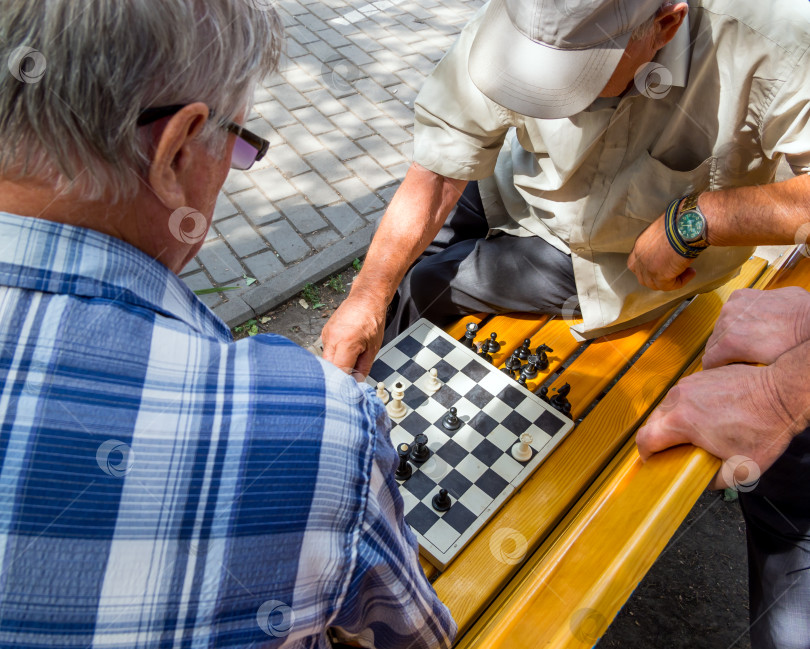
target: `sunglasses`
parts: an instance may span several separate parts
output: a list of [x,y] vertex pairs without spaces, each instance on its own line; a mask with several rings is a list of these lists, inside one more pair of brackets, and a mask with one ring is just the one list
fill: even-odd
[[[270,142],[230,120],[220,120],[218,125],[237,137],[231,160],[231,168],[242,170],[250,169],[252,165],[263,158],[269,147]],[[179,112],[186,105],[174,105],[170,106],[149,108],[141,112],[136,122],[139,127],[150,124]],[[209,119],[213,119],[215,115],[214,111],[210,110]]]

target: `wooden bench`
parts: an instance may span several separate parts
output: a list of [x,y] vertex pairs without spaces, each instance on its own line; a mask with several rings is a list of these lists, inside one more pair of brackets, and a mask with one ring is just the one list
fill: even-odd
[[586,343],[578,343],[569,332],[570,321],[525,314],[465,317],[446,331],[460,338],[468,321],[480,322],[479,340],[494,332],[507,342],[492,360],[499,367],[525,338],[531,338],[532,348],[544,343],[551,347],[549,368],[528,384],[534,391],[546,382],[552,392],[568,382],[575,429],[442,574],[424,560],[424,571],[460,626],[456,648],[592,647],[605,631],[721,465],[719,459],[689,445],[668,450],[642,465],[635,446],[634,433],[677,379],[700,369],[699,357],[724,303],[736,288],[769,288],[794,285],[810,288],[810,261],[797,251],[779,269],[756,257],[747,262],[737,277],[716,291],[700,295],[652,322]]

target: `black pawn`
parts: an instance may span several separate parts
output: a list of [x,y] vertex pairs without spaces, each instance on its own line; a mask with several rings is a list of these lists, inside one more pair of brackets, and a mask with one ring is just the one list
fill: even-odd
[[493,354],[496,353],[500,350],[501,346],[497,341],[497,333],[494,332],[490,334],[490,338],[482,344],[481,350],[489,354]]
[[493,357],[488,353],[487,352],[486,346],[486,342],[482,346],[480,351],[478,355],[483,359],[488,362],[491,363],[493,362]]
[[522,373],[519,378],[517,380],[519,385],[524,386],[522,387],[527,387],[527,384],[525,376]]
[[472,322],[467,324],[465,334],[461,341],[464,345],[472,349],[475,349],[475,337],[478,331],[479,327],[477,323]]
[[522,368],[520,376],[525,380],[532,379],[536,377],[538,373],[538,366],[539,360],[537,356],[532,355],[528,357],[528,363]]
[[442,421],[442,425],[445,429],[453,431],[457,430],[460,426],[461,422],[457,415],[457,407],[451,407],[448,413],[443,417]]
[[522,361],[527,359],[530,354],[531,356],[530,343],[531,343],[530,339],[524,339],[522,346],[516,350],[517,357]]
[[505,363],[505,368],[513,372],[520,370],[522,364],[517,352],[516,350]]
[[435,510],[441,512],[449,510],[451,506],[452,502],[446,489],[440,489],[438,493],[433,497],[432,501],[432,505]]
[[423,432],[415,436],[414,441],[415,443],[410,453],[410,460],[416,464],[423,464],[430,456],[431,452],[427,445],[428,441],[428,437]]
[[404,481],[411,477],[412,473],[412,469],[408,461],[410,454],[410,445],[403,443],[398,445],[397,450],[399,457],[399,464],[395,472],[395,477],[397,480]]

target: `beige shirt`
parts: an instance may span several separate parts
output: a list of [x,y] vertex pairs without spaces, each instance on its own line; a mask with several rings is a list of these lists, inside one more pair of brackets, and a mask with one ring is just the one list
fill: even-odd
[[583,112],[567,119],[544,120],[518,115],[487,99],[470,80],[467,68],[470,47],[486,8],[481,9],[427,80],[416,101],[414,161],[439,174],[463,180],[478,180],[490,228],[519,236],[538,236],[571,256],[584,323],[576,331],[588,338],[649,319],[676,300],[711,289],[727,281],[751,254],[752,248],[710,247],[692,264],[698,275],[681,290],[662,292],[643,288],[625,264],[638,236],[676,198],[692,192],[771,182],[783,155],[796,173],[810,173],[810,4],[805,0],[781,0],[777,4],[752,0],[708,0],[690,2],[689,19],[645,71],[657,66],[657,76],[637,75],[636,87],[619,99],[599,99]]

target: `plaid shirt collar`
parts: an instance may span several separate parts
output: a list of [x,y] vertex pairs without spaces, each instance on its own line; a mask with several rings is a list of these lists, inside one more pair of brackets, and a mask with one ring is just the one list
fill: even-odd
[[129,304],[181,321],[200,334],[226,342],[232,342],[231,333],[225,323],[206,307],[178,277],[161,263],[122,240],[85,228],[0,212],[0,286],[4,286]]

